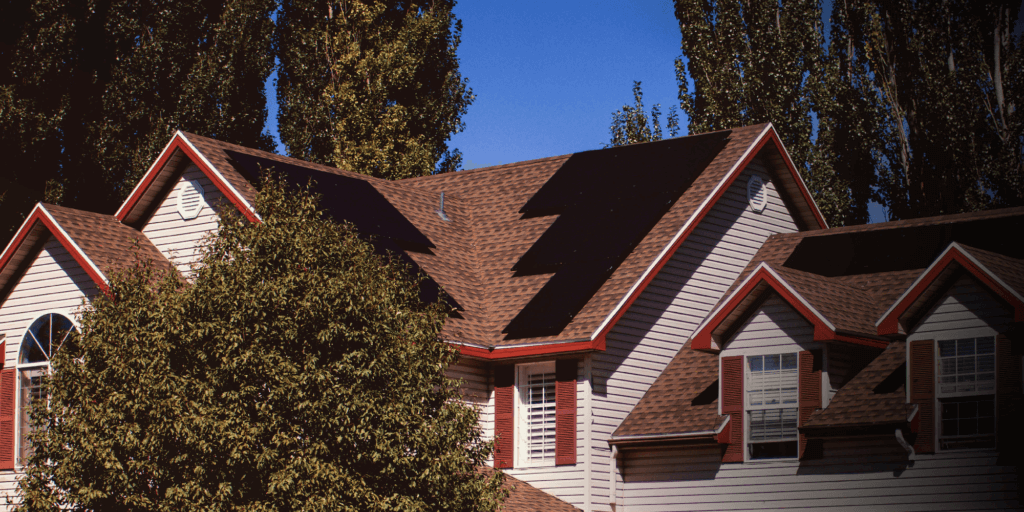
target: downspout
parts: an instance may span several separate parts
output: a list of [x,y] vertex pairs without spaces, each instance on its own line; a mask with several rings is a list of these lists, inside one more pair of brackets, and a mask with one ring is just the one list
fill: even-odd
[[613,444],[611,448],[609,474],[609,495],[610,505],[612,512],[616,512],[617,500],[618,495],[617,488],[617,475],[619,466],[618,461],[619,455],[617,446]]

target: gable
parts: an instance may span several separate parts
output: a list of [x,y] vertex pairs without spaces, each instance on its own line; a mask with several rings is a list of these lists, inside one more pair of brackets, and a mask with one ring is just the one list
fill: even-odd
[[931,339],[969,337],[1004,332],[1008,329],[1014,320],[1013,311],[1007,304],[992,293],[990,289],[973,276],[965,274],[960,276],[936,301],[908,335],[908,339]]
[[69,252],[51,235],[14,285],[6,298],[0,305],[0,334],[5,334],[6,348],[4,367],[15,364],[23,333],[35,319],[47,312],[59,312],[70,318],[74,318],[73,313],[83,305],[84,301],[100,292],[98,286]]
[[770,293],[767,299],[759,306],[751,314],[725,343],[721,354],[735,355],[743,353],[772,353],[795,352],[802,350],[809,350],[814,343],[814,326],[776,293]]
[[[142,227],[142,232],[164,256],[174,264],[178,271],[185,275],[190,274],[190,265],[199,259],[203,238],[217,230],[221,208],[235,208],[227,202],[223,194],[205,174],[196,166],[189,166],[169,189],[159,202],[152,214]],[[200,202],[203,206],[195,218],[188,219],[179,212],[179,193],[186,192],[193,182],[202,187],[203,195]]]

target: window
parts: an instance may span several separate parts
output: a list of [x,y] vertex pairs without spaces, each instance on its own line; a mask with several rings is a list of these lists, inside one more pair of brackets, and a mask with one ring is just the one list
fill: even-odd
[[517,392],[518,396],[517,419],[517,430],[520,434],[517,452],[517,467],[553,465],[555,461],[556,449],[556,378],[554,362],[517,365]]
[[756,459],[798,457],[798,420],[799,416],[798,391],[799,378],[798,365],[798,353],[751,356],[747,356],[746,389],[746,408],[748,420],[748,434],[747,443],[749,459]]
[[940,403],[940,448],[945,449],[960,449],[993,447],[995,443],[995,337],[981,337],[938,341],[938,383],[936,393]]
[[50,313],[37,318],[29,327],[22,340],[18,362],[18,416],[17,420],[18,430],[18,460],[21,461],[31,454],[31,446],[28,440],[28,435],[31,431],[29,412],[31,404],[43,398],[42,379],[50,371],[50,360],[76,328],[67,317],[54,313]]

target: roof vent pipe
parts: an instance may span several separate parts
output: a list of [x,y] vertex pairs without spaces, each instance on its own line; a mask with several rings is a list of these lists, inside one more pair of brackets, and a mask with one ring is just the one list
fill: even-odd
[[439,209],[435,211],[443,221],[451,222],[451,219],[445,214],[445,193],[443,190],[440,194],[440,202]]

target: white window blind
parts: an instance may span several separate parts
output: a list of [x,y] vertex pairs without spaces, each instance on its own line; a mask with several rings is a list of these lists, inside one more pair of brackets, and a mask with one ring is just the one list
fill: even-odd
[[519,413],[522,445],[517,450],[521,455],[521,464],[534,465],[554,461],[556,440],[556,403],[555,399],[556,379],[553,364],[540,364],[521,367],[519,391],[520,395],[520,409]]

